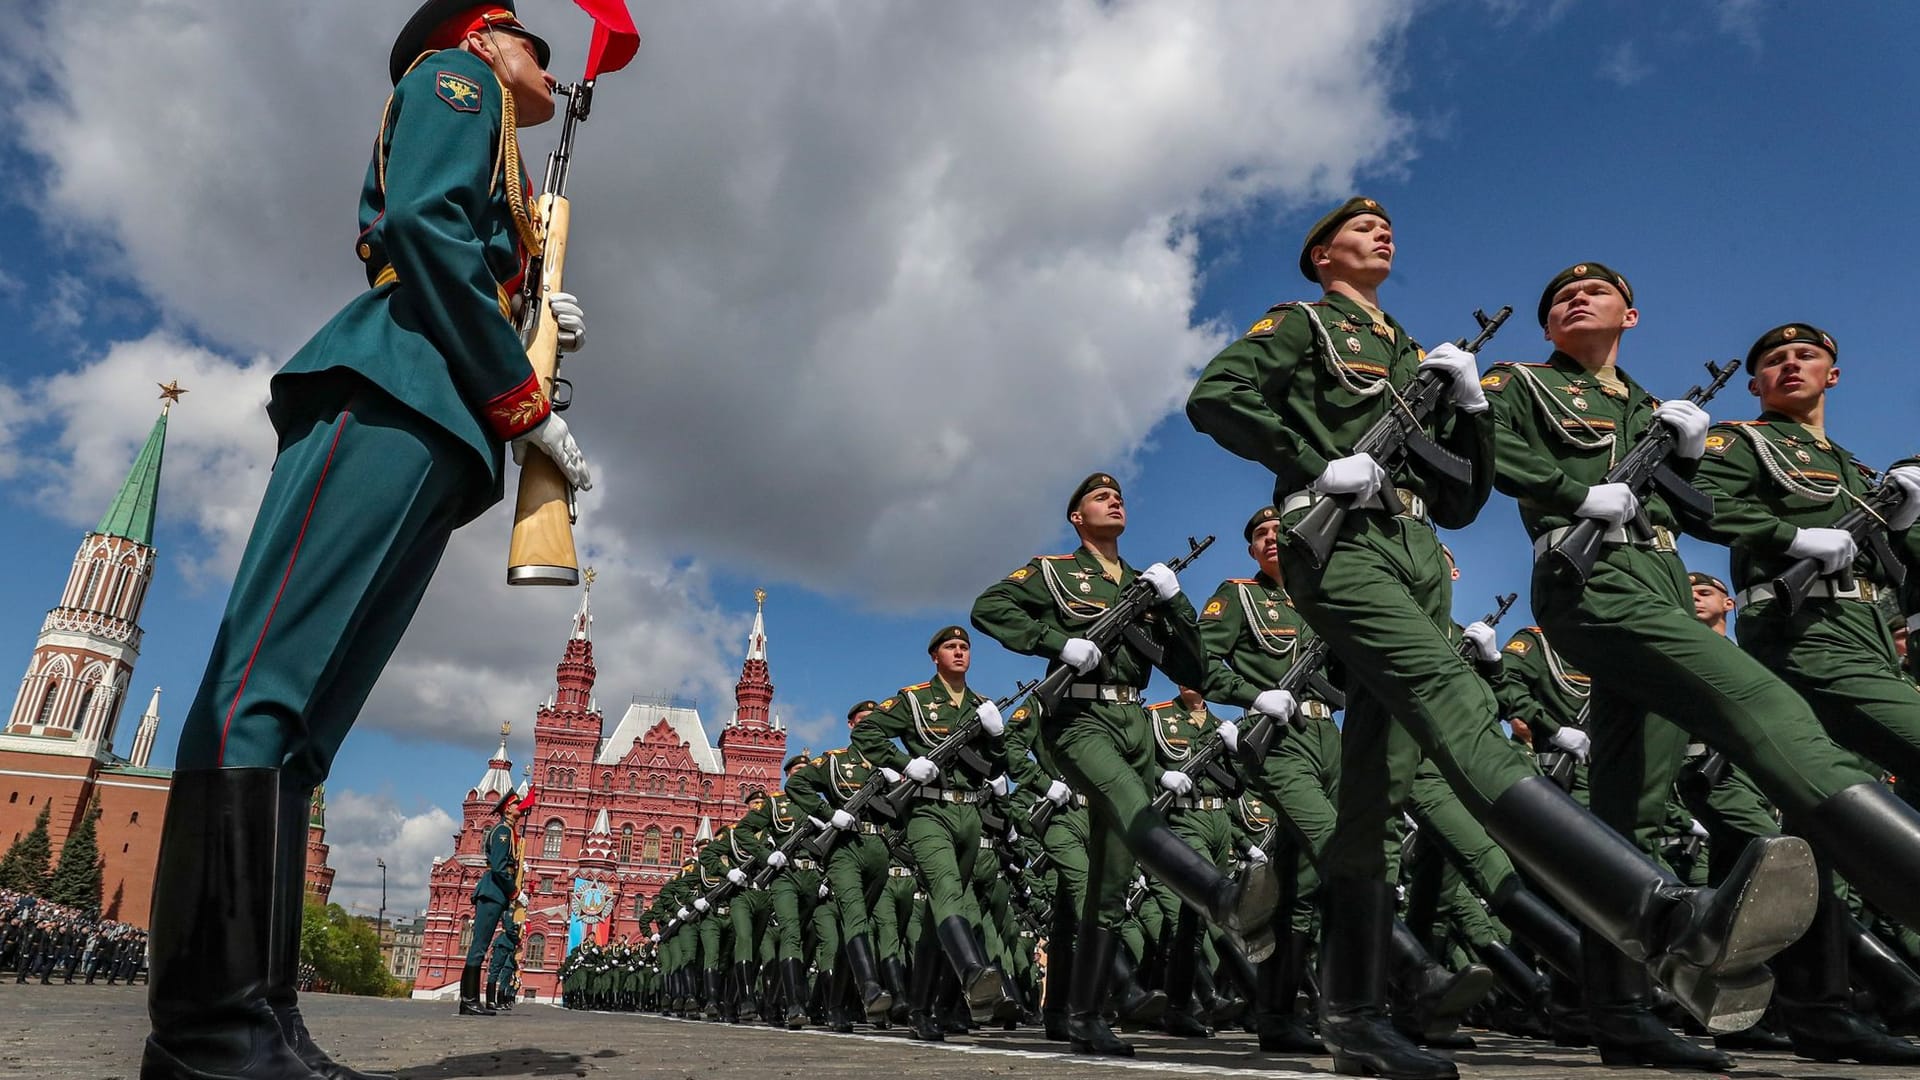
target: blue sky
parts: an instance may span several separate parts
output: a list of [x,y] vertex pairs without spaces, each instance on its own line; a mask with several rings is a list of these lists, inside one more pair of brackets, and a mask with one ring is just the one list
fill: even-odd
[[[1467,334],[1473,308],[1512,304],[1517,313],[1483,359],[1542,360],[1547,351],[1531,315],[1543,281],[1570,262],[1603,260],[1633,282],[1643,320],[1623,347],[1622,365],[1657,394],[1676,395],[1700,378],[1702,362],[1740,356],[1761,331],[1784,320],[1811,320],[1839,340],[1843,378],[1828,413],[1834,437],[1876,466],[1915,450],[1920,394],[1905,336],[1917,227],[1908,202],[1920,164],[1910,113],[1916,87],[1906,46],[1920,20],[1909,5],[1484,4],[1424,3],[1369,61],[1389,74],[1388,104],[1406,126],[1388,151],[1360,161],[1357,187],[1392,212],[1400,256],[1382,302],[1425,343]],[[182,318],[153,279],[125,271],[111,237],[57,218],[46,200],[28,194],[0,202],[0,311],[13,331],[0,353],[13,464],[0,464],[0,540],[12,567],[0,585],[0,653],[23,672],[42,614],[55,598],[82,530],[106,505],[96,493],[80,504],[46,489],[43,474],[21,461],[59,449],[28,388],[98,361],[111,346],[161,331],[240,362],[264,351],[257,336],[225,341],[204,307]],[[834,746],[845,705],[927,677],[924,641],[935,626],[965,619],[966,595],[948,588],[934,605],[863,591],[859,573],[810,576],[784,563],[779,532],[744,508],[743,519],[760,536],[715,552],[666,549],[656,558],[699,575],[695,593],[717,612],[715,656],[736,673],[756,585],[769,588],[770,665],[795,748]],[[1220,543],[1183,579],[1190,596],[1248,570],[1237,528],[1270,491],[1270,479],[1193,432],[1178,411],[1162,411],[1131,452],[1050,462],[1052,476],[1113,468],[1124,478],[1133,524],[1122,548],[1138,566],[1176,553],[1188,533],[1219,533]],[[1301,231],[1337,198],[1322,180],[1196,216],[1199,281],[1191,322],[1214,333],[1243,329],[1272,302],[1311,294],[1294,267]],[[225,598],[220,574],[181,572],[175,559],[207,559],[214,543],[180,504],[179,461],[171,454],[156,533],[163,563],[145,610],[146,645],[119,733],[123,753],[151,686],[166,687],[158,762],[166,762]],[[338,760],[332,786],[368,794],[412,817],[438,806],[452,815],[492,749],[491,722],[473,722],[462,737],[407,738],[405,724],[355,732]],[[1526,590],[1527,550],[1511,503],[1497,494],[1478,524],[1448,538],[1464,569],[1455,604],[1460,619],[1479,617],[1499,591]],[[1010,570],[1035,553],[1070,546],[1057,508],[1071,482],[1052,485],[1003,518],[967,521],[973,554]],[[499,624],[495,656],[519,679],[550,683],[572,600],[542,600],[525,620]],[[625,674],[635,659],[600,653],[600,700],[615,714],[630,694],[687,687],[640,684]],[[996,694],[1037,671],[1036,663],[980,647],[973,683]],[[1216,59],[1229,69],[1290,62],[1286,27],[1272,26],[1269,39]],[[33,191],[44,160],[14,141],[0,149],[7,191]],[[597,404],[576,420],[588,453],[622,417]],[[122,474],[154,413],[119,421]],[[952,376],[935,341],[911,343],[932,384]],[[1720,418],[1754,414],[1739,379],[1710,408]],[[1067,327],[1116,317],[1120,303],[1056,312]],[[1239,136],[1264,141],[1287,116],[1246,117]],[[699,694],[712,728],[728,707],[708,678]],[[174,415],[175,433],[201,422],[192,393]],[[1693,565],[1722,572],[1724,553],[1692,546]],[[337,277],[346,247],[337,243],[313,261]],[[617,163],[582,155],[579,182]],[[515,731],[516,757],[525,759],[530,706]],[[370,868],[340,867],[343,880],[366,881]],[[580,287],[594,326],[594,294],[584,275]],[[1166,361],[1197,366],[1205,352]],[[996,393],[1022,395],[1017,379]]]

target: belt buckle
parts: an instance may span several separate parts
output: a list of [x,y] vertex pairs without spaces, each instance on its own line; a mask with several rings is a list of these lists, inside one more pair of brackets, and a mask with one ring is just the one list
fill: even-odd
[[1877,588],[1874,583],[1863,578],[1856,577],[1856,588],[1858,597],[1862,602],[1871,603],[1875,602],[1877,598]]

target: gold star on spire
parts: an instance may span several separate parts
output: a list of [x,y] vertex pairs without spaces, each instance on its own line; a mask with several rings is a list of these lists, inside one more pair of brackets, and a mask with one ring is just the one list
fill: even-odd
[[176,379],[167,383],[156,383],[160,391],[160,396],[167,404],[163,406],[163,411],[170,410],[171,404],[178,402],[184,394],[190,392],[185,388],[181,387]]
[[766,591],[762,588],[755,588],[754,593],[757,606],[764,606],[764,601],[767,595]]
[[586,587],[590,589],[597,575],[595,567],[589,566],[582,571],[582,576],[585,583]]
[[511,727],[511,722],[509,721],[501,724],[500,735],[504,738],[510,735]]

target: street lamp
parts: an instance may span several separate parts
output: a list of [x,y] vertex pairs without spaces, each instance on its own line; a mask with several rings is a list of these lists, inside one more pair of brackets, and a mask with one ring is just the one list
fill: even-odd
[[387,867],[383,858],[377,858],[376,863],[381,873],[381,899],[378,917],[378,923],[382,937],[384,937],[384,913],[386,905],[386,875]]

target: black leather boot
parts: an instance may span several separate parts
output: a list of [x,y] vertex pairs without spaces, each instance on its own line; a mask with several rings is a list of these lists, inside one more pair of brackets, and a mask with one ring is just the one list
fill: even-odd
[[1577,983],[1581,977],[1581,937],[1579,928],[1555,910],[1542,898],[1525,887],[1518,876],[1509,879],[1489,905],[1494,914],[1544,963],[1567,978]]
[[1512,949],[1496,941],[1475,947],[1476,956],[1494,973],[1495,980],[1510,1001],[1500,1007],[1488,1006],[1495,1022],[1486,1026],[1523,1038],[1549,1039],[1552,1032],[1544,1014],[1550,995],[1550,982]]
[[1134,1057],[1134,1047],[1113,1034],[1103,1014],[1107,996],[1107,978],[1113,969],[1114,957],[1122,946],[1117,936],[1107,929],[1083,920],[1069,995],[1068,1032],[1070,1046],[1075,1054]]
[[1000,971],[988,962],[970,924],[964,916],[954,915],[942,920],[937,929],[940,945],[960,982],[962,997],[974,1022],[978,1024],[988,1022],[1002,997]]
[[1780,991],[1777,1009],[1782,1032],[1788,1037],[1797,1056],[1823,1062],[1849,1060],[1868,1065],[1920,1065],[1920,1046],[1877,1029],[1855,1013],[1852,1004],[1848,938],[1850,929],[1857,925],[1832,889],[1823,856],[1819,910],[1812,927],[1800,941],[1782,953],[1777,964]]
[[757,961],[738,961],[734,967],[733,1009],[730,1021],[737,1023],[756,1021],[763,1015],[761,1007],[764,989],[761,978],[761,966]]
[[487,1006],[481,995],[481,968],[476,964],[463,967],[458,1014],[464,1016],[493,1016],[496,1012]]
[[1849,957],[1856,982],[1872,992],[1875,1009],[1893,1033],[1912,1034],[1920,1030],[1920,976],[1883,939],[1853,920],[1849,937]]
[[1076,918],[1068,909],[1069,905],[1057,898],[1054,905],[1047,950],[1048,970],[1041,1011],[1042,1028],[1046,1039],[1053,1042],[1068,1042],[1068,1004],[1075,962],[1075,949],[1078,927]]
[[893,1004],[893,995],[880,983],[880,975],[869,940],[864,934],[847,938],[845,949],[851,974],[857,985],[865,1017],[869,1022],[886,1018]]
[[1471,1039],[1454,1039],[1460,1023],[1468,1011],[1479,1005],[1493,988],[1493,973],[1483,965],[1471,964],[1456,973],[1433,960],[1423,944],[1402,921],[1395,919],[1390,924],[1393,1017],[1397,1027],[1418,1043],[1453,1048],[1472,1048]]
[[912,976],[911,1009],[908,1024],[908,1036],[914,1040],[937,1042],[944,1041],[945,1035],[943,1028],[933,1011],[935,988],[942,968],[946,966],[936,934],[923,934],[916,943]]
[[1133,957],[1124,944],[1113,952],[1110,988],[1113,1010],[1122,1024],[1135,1025],[1149,1025],[1162,1018],[1167,1011],[1168,1001],[1166,994],[1158,990],[1149,990],[1143,985]]
[[788,1030],[800,1030],[808,1021],[807,1002],[808,991],[804,963],[797,959],[786,959],[779,963],[785,998],[784,1025]]
[[1290,930],[1278,951],[1258,967],[1257,1012],[1257,1039],[1261,1052],[1300,1055],[1322,1055],[1327,1053],[1325,1044],[1315,1035],[1299,1004],[1299,993],[1313,941],[1308,935]]
[[1421,1049],[1389,1023],[1386,1016],[1386,973],[1393,907],[1392,887],[1382,880],[1335,878],[1323,882],[1324,938],[1320,967],[1322,1020],[1321,1035],[1333,1055],[1335,1072],[1351,1075],[1370,1075],[1402,1080],[1453,1080],[1459,1075],[1452,1061]]
[[703,981],[705,992],[705,999],[702,1014],[703,1019],[710,1021],[717,1021],[721,1019],[723,1002],[725,997],[725,971],[718,967],[703,968]]
[[1271,863],[1255,863],[1229,878],[1216,865],[1195,850],[1162,822],[1141,832],[1137,839],[1129,835],[1129,846],[1141,867],[1169,887],[1184,903],[1203,914],[1213,924],[1225,932],[1253,963],[1267,958],[1276,947],[1274,935],[1267,929],[1275,917],[1282,890]]
[[[1752,840],[1718,889],[1695,889],[1683,885],[1577,803],[1547,777],[1530,777],[1512,785],[1495,800],[1483,822],[1490,836],[1561,906],[1630,959],[1643,962],[1684,1008],[1710,1031],[1740,1030],[1758,1021],[1772,994],[1772,980],[1763,963],[1800,936],[1813,918],[1816,896],[1812,849],[1797,837],[1771,837]],[[1920,835],[1911,850],[1920,852]]]
[[1198,916],[1192,909],[1182,905],[1171,933],[1166,936],[1164,984],[1166,1001],[1161,1026],[1168,1034],[1188,1038],[1205,1038],[1213,1036],[1212,1029],[1195,1014],[1194,990],[1196,985],[1200,958],[1197,947]]
[[312,1080],[314,1074],[287,1044],[266,994],[272,957],[276,845],[279,837],[280,771],[267,769],[175,770],[166,811],[156,869],[149,938],[151,960],[148,1005],[153,1030],[146,1041],[141,1064],[141,1080],[202,1080],[215,1077],[242,1080]]
[[893,997],[893,1004],[887,1015],[888,1022],[902,1024],[906,1023],[910,1012],[911,984],[904,958],[895,957],[882,961],[881,967],[887,986]]
[[1704,1047],[1675,1033],[1653,1013],[1651,984],[1644,966],[1626,957],[1589,927],[1584,938],[1585,987],[1593,1042],[1605,1064],[1725,1072],[1733,1067],[1732,1059],[1716,1048]]
[[[1231,1023],[1243,1015],[1253,994],[1242,995],[1236,992],[1235,979],[1229,978],[1223,991],[1221,980],[1203,963],[1196,962],[1194,973],[1194,1014],[1202,1023],[1215,1027]],[[1232,970],[1231,960],[1237,959],[1242,966],[1246,962],[1229,943],[1223,942],[1224,946],[1219,952],[1223,974]],[[1258,985],[1256,975],[1249,985]]]
[[1871,781],[1855,784],[1830,797],[1792,824],[1818,847],[1823,858],[1831,861],[1833,872],[1843,878],[1875,908],[1908,927],[1920,926],[1920,814],[1882,783]]
[[305,895],[305,878],[312,789],[283,786],[279,816],[281,828],[275,885],[274,950],[266,996],[282,1029],[283,1038],[313,1073],[334,1080],[395,1080],[390,1074],[365,1073],[335,1061],[313,1041],[298,1007],[297,986],[301,932]]

